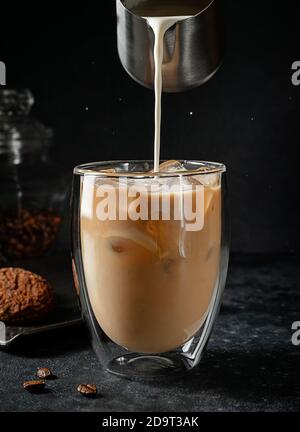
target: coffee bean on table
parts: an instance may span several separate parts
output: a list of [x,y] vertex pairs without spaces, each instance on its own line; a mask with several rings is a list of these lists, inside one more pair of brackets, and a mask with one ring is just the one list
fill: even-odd
[[37,377],[43,379],[53,379],[54,377],[54,376],[51,370],[47,368],[38,368],[37,371]]
[[79,393],[87,397],[94,397],[97,393],[97,388],[95,384],[80,384],[79,386],[78,384],[77,390]]
[[33,381],[27,381],[23,383],[23,388],[28,391],[34,393],[39,393],[43,391],[45,387],[46,384],[45,381],[40,381],[37,380]]

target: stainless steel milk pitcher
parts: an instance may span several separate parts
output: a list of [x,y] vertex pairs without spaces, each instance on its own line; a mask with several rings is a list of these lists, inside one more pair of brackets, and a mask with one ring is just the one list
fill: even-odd
[[[166,32],[164,43],[163,81],[163,92],[178,92],[190,89],[203,84],[211,78],[221,65],[224,49],[224,34],[220,0],[205,0],[201,2],[202,8],[197,15],[179,22]],[[154,78],[154,61],[153,57],[154,35],[152,30],[145,19],[134,14],[124,6],[125,0],[116,0],[117,10],[118,51],[122,65],[131,77],[146,87],[153,88]]]

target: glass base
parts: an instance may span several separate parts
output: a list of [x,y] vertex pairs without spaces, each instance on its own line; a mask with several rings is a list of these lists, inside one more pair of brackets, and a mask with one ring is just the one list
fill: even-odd
[[118,376],[133,379],[150,380],[158,378],[167,378],[183,374],[191,370],[192,368],[184,358],[177,354],[163,355],[151,355],[129,354],[122,355],[124,356],[117,357],[110,361],[107,367],[108,372]]

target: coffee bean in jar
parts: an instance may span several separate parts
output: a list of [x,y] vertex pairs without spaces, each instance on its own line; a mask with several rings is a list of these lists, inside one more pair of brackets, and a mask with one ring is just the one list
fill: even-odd
[[53,132],[28,115],[33,104],[33,97],[29,90],[0,89],[0,262],[17,260],[40,256],[46,252],[53,244],[57,236],[61,223],[66,194],[65,177],[62,170],[50,158],[50,151],[53,141]]
[[44,210],[35,210],[21,209],[18,211],[0,211],[0,242],[2,255],[10,259],[20,259],[40,256],[49,248],[55,239],[62,220],[61,216],[50,209]]

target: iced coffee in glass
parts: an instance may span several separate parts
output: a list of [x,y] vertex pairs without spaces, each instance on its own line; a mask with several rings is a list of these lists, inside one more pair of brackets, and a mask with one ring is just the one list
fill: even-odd
[[225,166],[220,164],[194,161],[169,161],[161,164],[159,172],[154,172],[150,161],[112,162],[82,165],[75,169],[73,194],[73,251],[74,275],[83,314],[91,333],[94,349],[105,368],[115,374],[132,378],[154,378],[183,372],[197,366],[212,330],[219,308],[227,271],[228,257],[225,184]]

